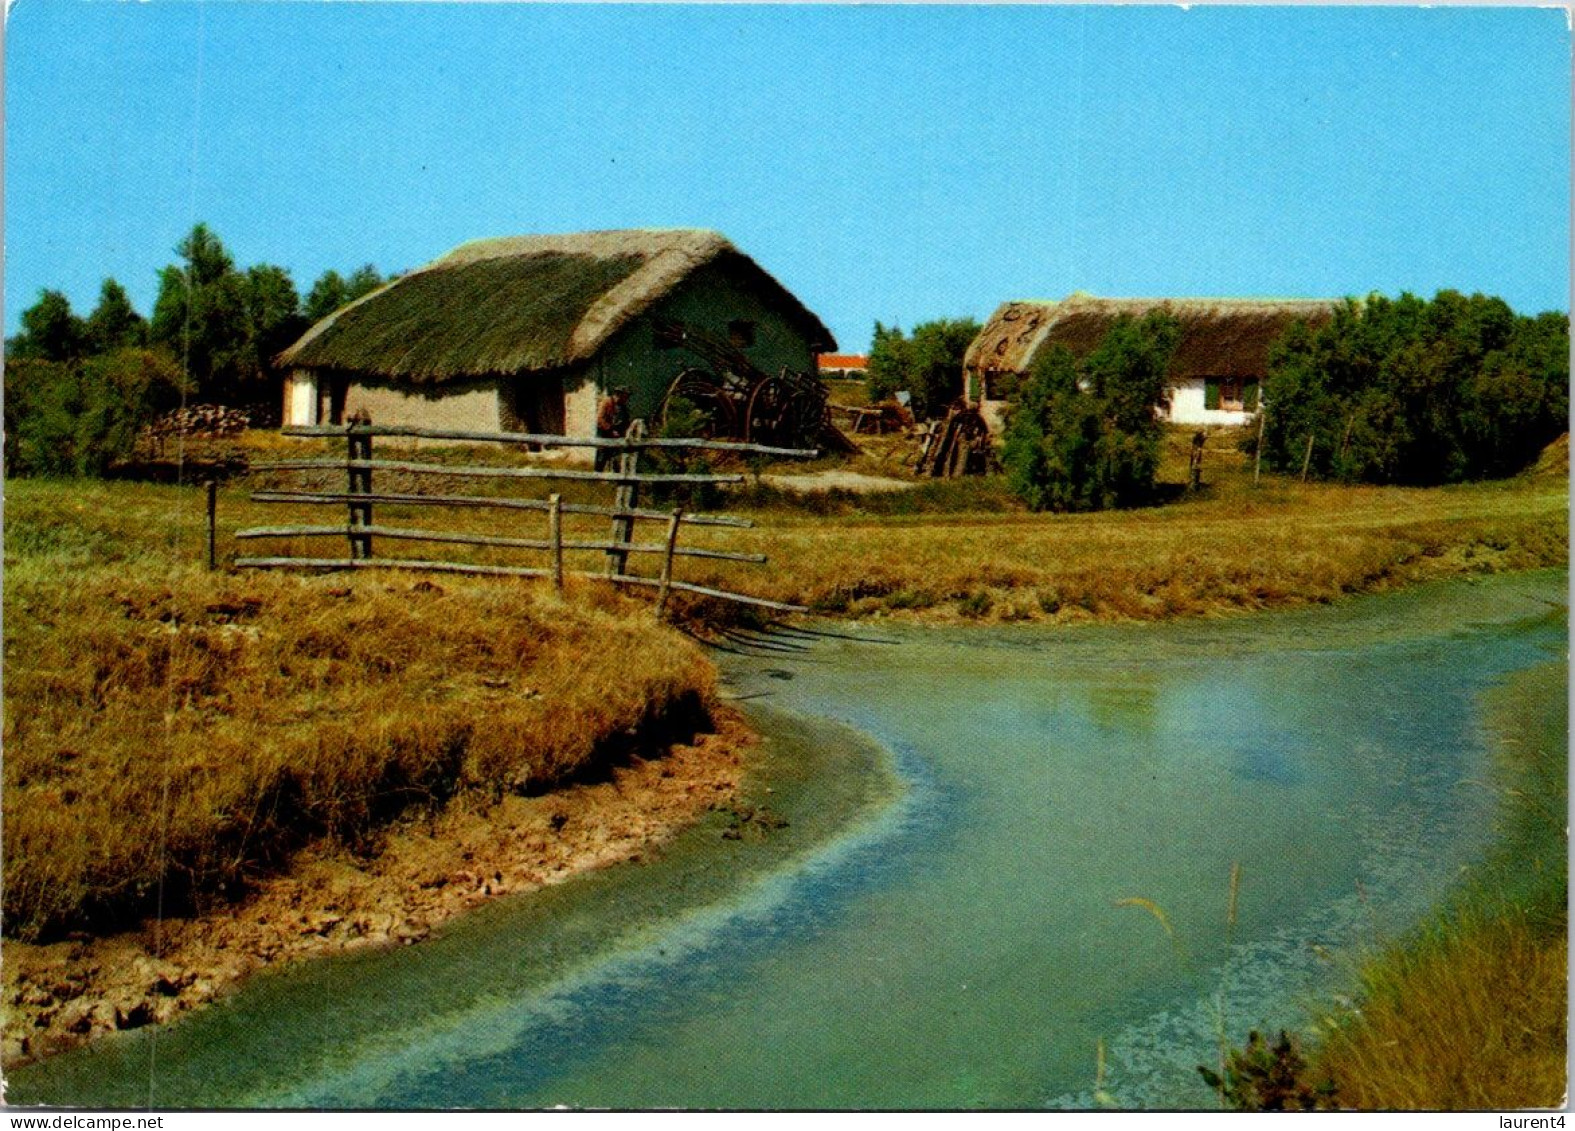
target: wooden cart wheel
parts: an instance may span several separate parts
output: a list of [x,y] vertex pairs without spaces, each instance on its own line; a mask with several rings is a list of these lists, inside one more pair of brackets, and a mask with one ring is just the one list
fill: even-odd
[[727,395],[711,374],[701,370],[691,369],[680,373],[670,385],[663,399],[659,417],[663,432],[676,417],[679,401],[688,401],[703,417],[699,430],[701,438],[730,437],[735,434],[736,412],[733,399]]

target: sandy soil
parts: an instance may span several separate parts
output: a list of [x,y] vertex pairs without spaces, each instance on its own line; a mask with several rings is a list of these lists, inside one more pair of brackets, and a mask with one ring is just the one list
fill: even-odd
[[103,1033],[163,1022],[225,994],[258,969],[359,947],[413,945],[446,920],[486,900],[559,882],[577,872],[634,859],[713,809],[724,808],[737,796],[744,751],[755,739],[736,713],[717,711],[717,731],[671,749],[664,757],[614,767],[603,781],[576,784],[539,797],[458,800],[441,813],[407,821],[389,830],[375,856],[360,859],[336,848],[303,851],[289,873],[263,881],[244,901],[187,918],[145,922],[139,930],[101,939],[80,935],[44,947],[7,941],[4,954],[3,1060],[13,1065],[79,1045]]
[[832,470],[827,470],[801,475],[762,475],[762,481],[772,486],[785,490],[810,493],[835,489],[847,490],[859,493],[870,493],[912,489],[919,485],[919,481],[869,475],[855,472]]

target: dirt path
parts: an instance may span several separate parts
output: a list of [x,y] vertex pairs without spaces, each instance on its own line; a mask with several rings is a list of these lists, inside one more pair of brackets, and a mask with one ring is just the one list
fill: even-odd
[[142,929],[96,940],[82,935],[47,946],[5,943],[3,1059],[10,1066],[84,1043],[103,1033],[163,1022],[230,991],[249,974],[266,967],[366,946],[412,945],[447,920],[491,898],[557,883],[578,872],[640,857],[712,809],[724,807],[737,795],[745,750],[755,739],[737,714],[718,710],[716,732],[671,749],[665,757],[614,768],[606,781],[572,786],[540,797],[506,797],[494,805],[478,799],[458,800],[436,816],[408,821],[389,832],[376,856],[362,860],[334,848],[304,852],[288,874],[268,879],[239,905],[218,907],[194,918],[144,922]]
[[780,489],[802,493],[812,493],[840,489],[862,494],[913,489],[919,485],[919,481],[876,476],[846,471],[827,470],[801,475],[761,475],[763,482]]

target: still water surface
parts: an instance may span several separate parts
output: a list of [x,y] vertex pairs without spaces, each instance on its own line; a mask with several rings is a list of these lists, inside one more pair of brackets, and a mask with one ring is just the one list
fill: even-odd
[[[720,814],[683,837],[653,863],[615,868],[471,915],[423,946],[320,962],[256,980],[233,998],[159,1034],[137,1033],[12,1074],[12,1102],[339,1107],[981,1107],[1092,1106],[1098,1045],[1107,1047],[1104,1089],[1123,1106],[1210,1106],[1193,1066],[1213,1059],[1218,1018],[1238,1042],[1252,1026],[1295,1024],[1307,1002],[1342,989],[1351,975],[1337,956],[1391,937],[1417,921],[1492,841],[1496,766],[1480,720],[1479,695],[1518,671],[1566,659],[1565,573],[1454,583],[1314,611],[1158,627],[964,630],[857,628],[779,642],[795,649],[726,657],[729,683],[770,739],[751,797],[787,817],[789,827],[761,839],[722,840]],[[1242,869],[1235,923],[1228,921],[1232,865]]]

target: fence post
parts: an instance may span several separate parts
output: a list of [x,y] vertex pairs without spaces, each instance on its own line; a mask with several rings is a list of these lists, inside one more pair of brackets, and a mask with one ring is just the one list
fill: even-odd
[[1259,486],[1264,436],[1264,429],[1265,415],[1262,400],[1262,395],[1260,390],[1258,410],[1258,433],[1255,448],[1254,471],[1253,484],[1255,488]]
[[[640,447],[625,447],[619,455],[616,470],[622,476],[628,477],[618,483],[614,499],[614,510],[631,511],[638,505],[638,481],[632,478],[637,474],[640,452]],[[634,516],[615,515],[613,519],[611,542],[626,544],[632,541]],[[607,568],[609,576],[623,575],[626,569],[627,550],[612,549],[607,552]],[[626,441],[637,441],[645,438],[646,428],[643,419],[636,419],[630,424],[625,437]]]
[[211,571],[216,569],[216,506],[217,480],[209,477],[206,484],[207,538],[207,568]]
[[1309,432],[1301,471],[1300,480],[1302,483],[1306,483],[1309,470],[1315,435],[1313,432]]
[[656,616],[658,620],[662,618],[669,595],[676,544],[683,513],[682,508],[676,508],[672,513],[667,531],[662,569],[661,568],[659,593],[656,609]]
[[549,538],[551,543],[553,584],[556,591],[561,594],[564,586],[563,573],[563,546],[561,516],[561,495],[553,492],[549,497]]
[[[348,495],[372,494],[372,470],[368,468],[356,468],[348,464],[355,461],[369,461],[372,457],[372,438],[369,432],[360,430],[371,425],[370,415],[359,413],[350,419],[347,433],[347,465]],[[351,559],[367,559],[373,556],[371,534],[357,533],[352,530],[349,534],[349,550]],[[351,501],[348,505],[350,527],[368,527],[373,524],[372,503]]]

